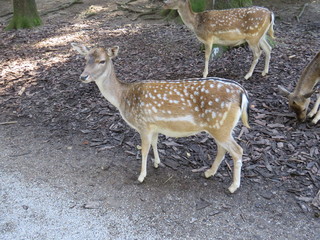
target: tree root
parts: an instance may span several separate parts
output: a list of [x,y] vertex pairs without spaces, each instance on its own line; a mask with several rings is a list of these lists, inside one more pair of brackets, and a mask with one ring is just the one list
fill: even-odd
[[[117,3],[118,6],[118,10],[126,11],[131,13],[138,14],[133,20],[138,20],[136,19],[140,18],[144,16],[151,15],[156,15],[160,13],[160,9],[159,7],[151,8],[143,8],[147,10],[142,10],[135,8],[132,6],[128,5],[128,4],[133,2],[137,0],[129,0],[129,1],[123,4],[119,3]],[[150,17],[147,19],[151,20],[149,19],[161,19],[158,17]]]
[[[71,2],[62,4],[56,8],[49,10],[43,13],[39,13],[40,16],[44,16],[49,14],[50,13],[65,9],[75,4],[82,4],[83,2],[83,0],[74,0]],[[0,18],[8,16],[11,16],[8,19],[10,18],[13,13],[14,12],[9,12],[7,13],[6,13],[2,15],[0,15]],[[133,1],[137,1],[135,0],[130,0]]]
[[49,14],[50,13],[56,12],[62,10],[66,9],[66,8],[70,7],[75,4],[82,4],[83,2],[83,0],[74,0],[71,2],[62,4],[56,8],[49,10],[43,13],[40,13],[40,16],[44,16]]
[[5,17],[10,15],[10,17],[13,13],[14,12],[10,12],[6,13],[2,15],[0,15],[0,18]]

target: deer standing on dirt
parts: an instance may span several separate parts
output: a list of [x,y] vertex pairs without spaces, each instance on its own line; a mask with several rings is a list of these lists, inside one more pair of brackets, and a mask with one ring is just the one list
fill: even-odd
[[146,175],[147,157],[151,143],[154,154],[154,167],[158,168],[160,161],[157,149],[158,133],[173,137],[186,137],[204,131],[208,132],[217,142],[217,156],[211,168],[204,173],[207,178],[215,174],[227,151],[231,154],[234,163],[233,182],[229,189],[232,194],[240,185],[240,181],[243,149],[238,145],[232,136],[233,130],[241,116],[243,124],[249,128],[248,119],[248,96],[245,89],[235,81],[217,78],[200,79],[172,80],[167,81],[163,80],[141,81],[133,83],[123,83],[117,79],[113,66],[112,59],[117,56],[119,47],[89,49],[83,45],[72,43],[73,48],[86,57],[86,66],[80,78],[84,83],[95,82],[103,96],[120,111],[121,117],[133,128],[140,133],[142,144],[142,163],[141,172],[138,180],[142,183]]
[[267,32],[274,39],[274,33],[273,29],[274,21],[274,14],[266,8],[258,7],[238,8],[226,10],[213,10],[196,13],[192,10],[189,0],[168,0],[164,2],[164,8],[171,9],[177,9],[185,25],[195,33],[197,37],[205,46],[205,68],[203,73],[203,77],[207,77],[208,73],[208,66],[213,44],[217,44],[227,46],[236,46],[247,42],[253,54],[253,61],[249,71],[244,78],[249,79],[252,75],[261,54],[261,47],[265,54],[265,66],[261,76],[264,76],[268,73],[270,60],[271,48],[266,39]]
[[[278,87],[281,95],[287,97],[289,101],[289,106],[296,114],[298,121],[305,121],[307,114],[307,110],[310,103],[310,98],[315,91],[313,89],[317,84],[320,80],[320,51],[318,53],[303,71],[301,76],[297,83],[297,84],[293,92],[291,93],[283,87],[279,85]],[[312,121],[315,125],[319,121],[320,117],[320,112],[318,110],[320,103],[320,94],[317,95],[317,100],[312,110],[309,112],[308,117],[311,118],[315,116]]]

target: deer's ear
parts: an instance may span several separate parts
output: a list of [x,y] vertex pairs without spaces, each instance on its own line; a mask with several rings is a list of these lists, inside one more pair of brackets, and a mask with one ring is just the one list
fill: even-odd
[[290,92],[286,89],[283,87],[279,85],[278,86],[279,94],[285,97],[288,97],[290,94]]
[[110,58],[113,58],[117,56],[118,55],[119,47],[120,46],[115,46],[107,49],[107,53]]
[[71,44],[73,48],[74,49],[79,53],[82,55],[87,55],[89,51],[89,49],[85,46],[82,44],[75,43],[71,43]]
[[304,99],[305,97],[306,99],[311,97],[316,90],[312,90],[312,91],[303,95]]

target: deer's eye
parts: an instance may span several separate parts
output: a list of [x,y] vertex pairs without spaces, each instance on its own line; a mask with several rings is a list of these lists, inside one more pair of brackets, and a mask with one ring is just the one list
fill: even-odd
[[105,64],[107,62],[104,60],[102,60],[98,63],[101,64]]

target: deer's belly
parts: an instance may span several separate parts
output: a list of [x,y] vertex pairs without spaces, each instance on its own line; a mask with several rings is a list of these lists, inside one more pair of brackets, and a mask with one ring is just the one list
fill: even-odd
[[156,132],[158,132],[165,135],[169,137],[186,137],[197,134],[198,133],[202,131],[175,131],[174,129],[166,128],[160,128],[162,129],[158,129],[158,131]]
[[214,44],[226,46],[236,46],[245,43],[245,36],[242,35],[236,32],[231,31],[227,31],[225,32],[218,32],[220,33],[215,35],[209,36],[202,36],[204,37],[198,36],[198,39],[205,44],[206,43],[211,42]]
[[155,119],[154,123],[151,124],[156,132],[158,132],[171,137],[184,137],[196,134],[197,133],[202,131],[201,127],[197,124],[195,122],[192,116],[185,116],[183,117],[168,117],[161,119]]
[[215,37],[213,40],[214,45],[215,44],[227,46],[235,46],[245,43],[245,40],[239,39],[235,39],[219,38]]

